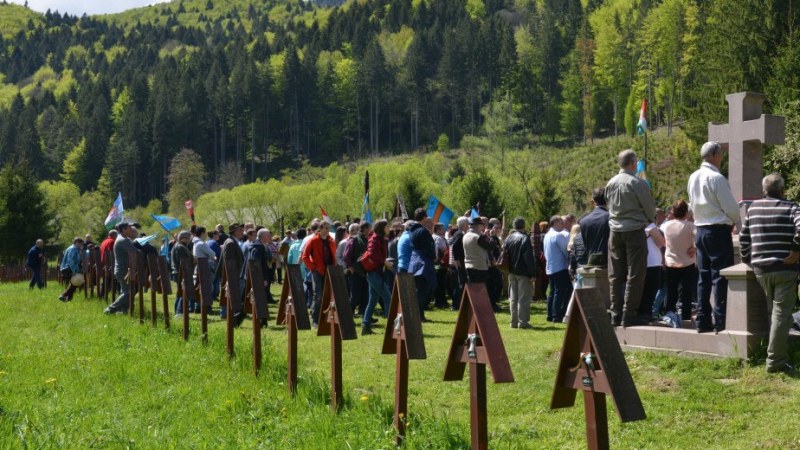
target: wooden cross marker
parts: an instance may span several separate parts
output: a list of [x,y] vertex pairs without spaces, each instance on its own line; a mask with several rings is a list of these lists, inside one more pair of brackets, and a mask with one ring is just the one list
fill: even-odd
[[104,256],[104,267],[103,290],[103,298],[108,305],[109,296],[113,297],[115,288],[114,265],[114,256],[112,250],[108,249]]
[[285,265],[286,274],[283,285],[277,317],[277,325],[286,325],[288,336],[288,388],[291,394],[296,393],[297,377],[297,329],[310,330],[311,326],[307,310],[301,271],[299,265]]
[[489,365],[495,383],[515,382],[497,323],[489,299],[485,283],[466,283],[445,368],[444,381],[463,380],[466,364],[470,365],[471,449],[488,449],[488,431],[486,385],[486,365]]
[[84,276],[84,282],[80,289],[83,291],[85,300],[89,298],[89,279],[91,268],[91,260],[90,262],[91,254],[88,258],[83,255],[84,257],[81,258],[81,272]]
[[182,317],[183,321],[182,336],[184,340],[188,340],[189,336],[189,309],[190,298],[194,293],[194,289],[192,276],[193,272],[193,264],[191,258],[186,258],[182,261],[179,262],[180,266],[178,276],[178,289],[177,296],[181,297],[182,301]]
[[201,304],[201,331],[203,344],[206,344],[208,340],[208,310],[213,302],[212,293],[212,276],[208,262],[208,258],[197,258],[196,266],[197,274],[197,281],[199,293],[198,298]]
[[357,339],[357,334],[351,308],[349,302],[345,276],[342,268],[338,266],[328,266],[324,286],[318,321],[317,336],[331,336],[331,409],[337,413],[343,403],[342,372],[342,349],[341,344],[342,340],[352,340]]
[[751,92],[742,92],[727,95],[726,100],[729,105],[729,124],[708,123],[708,140],[716,141],[729,149],[729,178],[732,191],[736,200],[752,200],[762,197],[763,151],[763,144],[776,144],[781,145],[785,143],[785,117],[762,114],[765,95]]
[[[139,250],[132,250],[128,252],[129,274],[128,285],[132,292],[134,292],[133,288],[135,287],[139,303],[139,319],[140,323],[144,323],[144,299],[143,295],[144,281],[146,274],[146,269],[144,256]],[[129,305],[129,315],[133,318],[135,309],[135,298],[131,294]]]
[[394,424],[396,432],[395,444],[399,446],[403,444],[405,437],[405,426],[408,413],[407,407],[408,387],[408,359],[427,359],[416,295],[416,289],[413,275],[408,273],[398,273],[395,278],[384,337],[382,354],[396,354],[396,378]]
[[226,352],[231,359],[234,355],[235,351],[234,346],[234,315],[236,312],[233,307],[234,302],[233,298],[240,299],[242,296],[240,285],[240,267],[235,260],[231,259],[221,261],[224,263],[221,284],[223,287],[220,299],[220,305],[224,300],[227,311],[226,318]]
[[[257,264],[248,264],[249,269],[247,274],[248,276],[246,292],[250,292],[253,305],[252,309],[253,329],[253,363],[256,376],[259,374],[262,362],[261,330],[260,319],[258,312],[258,305],[267,305],[267,294],[261,267]],[[268,309],[265,319],[268,319]]]
[[589,288],[575,289],[574,306],[567,326],[551,403],[551,409],[573,407],[577,390],[583,390],[584,397],[587,439],[589,449],[609,449],[609,442],[606,403],[605,395],[610,395],[622,422],[641,420],[646,418],[644,409],[615,333],[609,321],[605,306],[598,290]]
[[165,330],[170,328],[170,316],[168,296],[172,294],[172,286],[170,276],[170,272],[167,261],[166,256],[160,255],[157,260],[158,264],[159,281],[160,285],[160,291],[162,295],[162,304],[164,315]]
[[147,253],[147,266],[150,284],[151,302],[151,325],[156,328],[157,322],[157,293],[161,291],[162,288],[159,283],[159,279],[158,256],[153,253]]

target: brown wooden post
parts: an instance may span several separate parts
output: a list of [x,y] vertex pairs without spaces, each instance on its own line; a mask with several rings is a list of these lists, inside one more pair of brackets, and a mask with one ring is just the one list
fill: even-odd
[[416,297],[416,290],[413,275],[406,273],[398,273],[395,278],[390,305],[387,316],[387,325],[384,336],[382,354],[396,354],[396,377],[394,420],[393,421],[396,432],[395,441],[396,445],[402,445],[405,439],[405,429],[408,413],[407,399],[408,395],[408,381],[409,359],[427,359],[422,332],[421,323]]
[[182,298],[182,315],[183,321],[182,336],[184,340],[188,340],[189,336],[189,296],[193,295],[192,264],[190,259],[186,258],[184,261],[180,262],[178,285],[178,291],[177,295]]
[[348,293],[343,270],[340,266],[328,266],[326,273],[318,322],[318,336],[331,335],[331,408],[334,412],[338,412],[343,404],[342,369],[341,341],[357,339],[357,335],[351,309],[349,305]]
[[206,344],[208,337],[208,308],[212,301],[212,278],[208,262],[208,258],[197,258],[196,264],[197,276],[197,282],[199,289],[199,299],[201,303],[201,330],[203,343]]
[[551,409],[570,407],[574,405],[577,390],[583,391],[584,396],[587,445],[589,449],[605,450],[609,448],[609,439],[606,403],[605,395],[611,395],[618,414],[622,422],[641,420],[646,417],[642,404],[615,333],[608,319],[603,299],[598,290],[589,288],[582,288],[575,291],[573,312],[569,319],[565,335],[554,389],[551,401]]
[[[261,369],[262,361],[261,329],[260,318],[258,311],[258,304],[267,305],[267,300],[266,289],[262,272],[262,268],[257,264],[248,264],[249,269],[247,273],[249,276],[249,280],[247,284],[251,294],[251,300],[253,303],[252,311],[253,325],[253,358],[254,371],[257,377]],[[268,319],[268,309],[267,316],[263,319]]]
[[470,395],[471,449],[488,449],[488,422],[486,406],[486,379],[485,364],[489,365],[495,383],[513,382],[514,378],[511,369],[498,326],[493,313],[485,283],[466,283],[446,364],[444,377],[445,381],[462,380],[467,364],[470,368]]
[[137,274],[136,278],[137,282],[138,299],[139,307],[139,324],[145,324],[144,315],[144,290],[146,283],[146,264],[145,255],[142,251],[137,251],[137,256],[136,260],[137,266]]
[[158,280],[159,276],[158,275],[159,271],[158,264],[158,256],[153,253],[149,253],[147,256],[148,269],[150,285],[151,301],[151,324],[154,328],[157,324],[157,291],[161,290]]
[[228,289],[227,285],[228,281],[227,274],[227,268],[224,260],[220,260],[220,270],[222,270],[221,280],[220,303],[220,308],[225,307],[226,309],[226,353],[231,359],[234,353],[233,336],[233,315],[231,302],[228,299]]
[[158,255],[158,267],[162,298],[162,304],[164,315],[164,321],[165,329],[170,329],[170,316],[168,295],[172,294],[172,288],[170,276],[170,271],[168,267],[166,256]]
[[287,347],[288,356],[287,375],[287,382],[290,393],[296,393],[297,377],[297,329],[307,330],[312,329],[305,304],[305,297],[302,276],[299,265],[285,265],[285,277],[279,304],[277,318],[277,325],[287,325],[288,342]]
[[242,298],[240,286],[240,270],[237,270],[237,260],[223,259],[224,268],[222,281],[223,291],[221,299],[225,298],[227,311],[226,320],[226,351],[230,359],[235,355],[234,340],[234,319],[233,298]]
[[132,250],[128,252],[128,278],[127,283],[131,293],[129,297],[129,316],[132,317],[134,316],[135,304],[135,295],[134,286],[136,286],[136,280],[138,276],[137,271],[138,267],[137,262],[137,250]]

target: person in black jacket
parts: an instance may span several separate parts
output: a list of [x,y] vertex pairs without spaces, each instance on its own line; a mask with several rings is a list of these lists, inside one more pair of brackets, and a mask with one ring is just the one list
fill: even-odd
[[514,230],[505,241],[505,256],[508,260],[509,274],[508,278],[509,282],[510,311],[511,315],[511,328],[531,329],[530,321],[530,305],[532,298],[532,282],[537,272],[536,261],[533,254],[533,248],[530,237],[525,232],[525,220],[521,217],[516,217],[512,223]]
[[606,203],[604,189],[600,188],[593,189],[592,198],[595,208],[579,220],[582,241],[587,255],[587,265],[596,266],[606,267],[608,263],[608,242],[610,233],[609,220],[609,213]]
[[[268,274],[269,266],[272,256],[265,244],[269,241],[270,235],[269,230],[263,228],[257,231],[257,239],[244,245],[244,264],[242,268],[241,279],[247,279],[247,275],[250,270],[250,266],[254,264],[261,271],[264,285],[259,287],[253,286],[253,289],[265,289],[267,298],[271,297],[268,288]],[[267,326],[268,322],[268,314],[267,305],[262,302],[255,302],[260,325],[262,328]]]
[[44,243],[42,239],[38,239],[33,247],[29,251],[27,255],[26,267],[30,269],[32,276],[31,280],[29,284],[29,289],[33,289],[35,285],[40,289],[44,289],[44,284],[42,280],[41,273],[42,260],[44,259],[44,254],[43,249]]

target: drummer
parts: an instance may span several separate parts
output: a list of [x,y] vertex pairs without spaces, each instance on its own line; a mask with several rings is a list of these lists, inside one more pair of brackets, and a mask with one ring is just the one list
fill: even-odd
[[60,268],[62,274],[67,283],[67,289],[59,296],[59,300],[63,302],[71,301],[74,293],[77,287],[76,283],[79,285],[83,283],[76,279],[74,284],[72,278],[76,274],[81,274],[81,256],[84,243],[83,239],[79,237],[75,237],[72,245],[68,247],[64,253]]

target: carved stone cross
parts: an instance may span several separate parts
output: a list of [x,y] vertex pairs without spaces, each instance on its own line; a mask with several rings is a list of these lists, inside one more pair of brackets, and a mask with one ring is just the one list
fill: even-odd
[[726,100],[729,105],[729,124],[708,123],[708,140],[718,142],[729,149],[729,180],[734,197],[738,200],[749,200],[762,198],[761,182],[763,174],[763,144],[785,144],[785,117],[762,114],[765,97],[762,93],[741,92],[727,95]]

